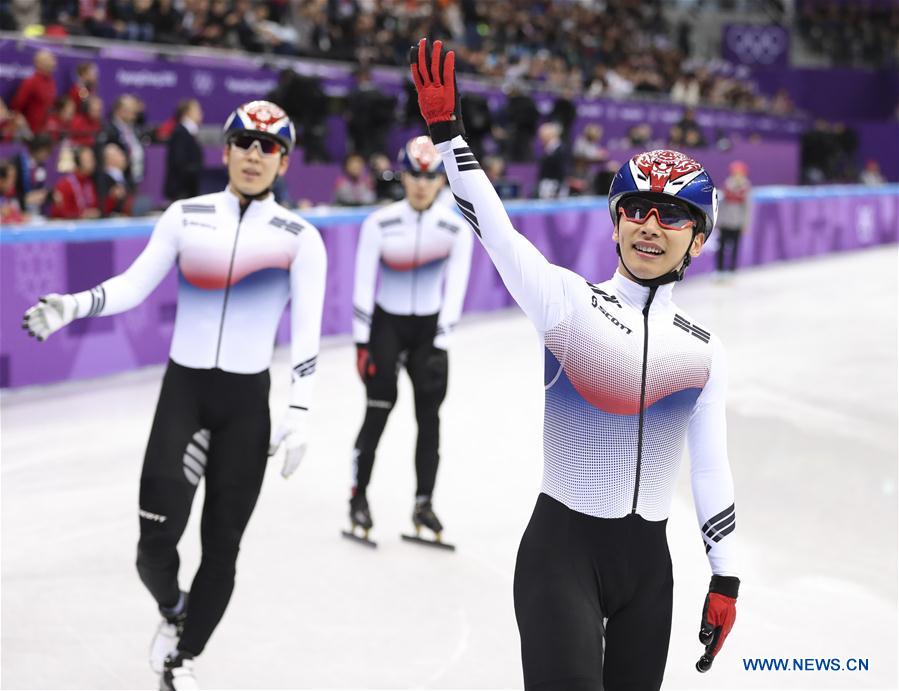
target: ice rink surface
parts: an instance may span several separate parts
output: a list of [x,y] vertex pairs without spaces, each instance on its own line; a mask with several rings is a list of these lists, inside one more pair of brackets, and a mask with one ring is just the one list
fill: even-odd
[[[379,548],[371,551],[341,538],[350,481],[350,452],[363,412],[363,390],[355,375],[353,345],[346,339],[326,341],[319,359],[317,402],[310,450],[296,476],[285,482],[271,462],[259,504],[243,541],[233,602],[196,667],[202,688],[434,689],[521,688],[519,644],[512,603],[512,580],[516,551],[539,490],[541,476],[542,348],[529,322],[516,309],[467,317],[455,334],[450,357],[450,393],[443,409],[442,460],[434,504],[458,550],[452,554],[400,542],[412,510],[414,422],[408,379],[401,378],[400,399],[383,438],[369,494]],[[684,459],[668,528],[675,576],[674,620],[664,689],[894,689],[897,685],[897,253],[896,246],[743,272],[726,284],[699,276],[677,287],[674,300],[726,343],[730,365],[728,412],[730,457],[735,479],[742,583],[736,627],[710,673],[701,676],[692,667],[702,651],[696,632],[710,573],[691,502],[688,459]],[[134,569],[139,471],[161,380],[161,366],[122,375],[4,393],[2,405],[2,688],[151,689],[156,683],[145,658],[158,616]],[[868,672],[744,672],[742,658],[868,658]],[[197,510],[182,542],[182,587],[188,587],[198,561],[199,528]],[[282,348],[273,369],[273,415],[285,407],[290,368]]]

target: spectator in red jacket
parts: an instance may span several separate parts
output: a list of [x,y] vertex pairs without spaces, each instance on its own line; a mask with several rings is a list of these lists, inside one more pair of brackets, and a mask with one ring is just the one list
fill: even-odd
[[78,112],[86,112],[88,104],[88,99],[96,94],[98,81],[98,69],[96,64],[91,62],[82,62],[77,65],[76,70],[76,81],[70,88],[67,95],[75,104]]
[[58,98],[53,109],[48,117],[44,132],[56,143],[69,138],[71,133],[71,128],[76,109],[75,103],[67,97]]
[[70,130],[70,138],[73,145],[80,146],[93,146],[102,126],[103,103],[101,98],[97,96],[90,96],[87,101],[86,112],[77,111],[72,120]]
[[54,55],[46,50],[40,50],[35,54],[34,59],[35,72],[20,84],[10,104],[12,109],[23,114],[30,128],[35,135],[44,131],[49,114],[56,97],[57,89],[53,74],[56,68],[56,60]]
[[73,153],[76,165],[75,171],[59,180],[53,190],[53,205],[51,211],[51,218],[76,219],[84,219],[97,218],[101,215],[93,176],[96,168],[96,162],[93,150],[89,147],[77,147]]

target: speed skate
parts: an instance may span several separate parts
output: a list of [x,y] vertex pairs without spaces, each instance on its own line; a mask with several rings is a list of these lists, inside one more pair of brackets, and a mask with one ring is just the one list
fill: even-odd
[[[423,497],[416,500],[412,518],[415,535],[401,534],[402,539],[409,542],[451,551],[455,551],[455,546],[442,540],[442,524],[434,512],[429,498]],[[422,527],[433,533],[433,538],[429,539],[421,536]]]
[[416,527],[416,534],[413,535],[404,533],[400,537],[405,541],[427,546],[443,549],[449,551],[455,551],[456,547],[450,543],[443,542],[441,533],[435,533],[433,539],[429,539],[420,535],[420,527]]
[[378,544],[368,537],[370,531],[373,526],[373,522],[370,509],[366,498],[364,494],[355,494],[350,500],[350,509],[349,513],[350,527],[349,531],[345,530],[341,531],[342,536],[371,548],[376,548]]
[[368,547],[373,548],[377,548],[377,543],[369,538],[367,529],[359,528],[359,532],[356,530],[358,526],[354,526],[349,530],[342,530],[341,534],[343,537]]

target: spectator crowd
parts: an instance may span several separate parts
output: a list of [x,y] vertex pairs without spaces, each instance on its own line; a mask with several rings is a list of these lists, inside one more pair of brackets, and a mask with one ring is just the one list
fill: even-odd
[[[21,141],[25,147],[9,159],[0,161],[0,223],[19,223],[36,216],[63,219],[84,219],[123,215],[139,215],[151,211],[152,202],[138,195],[138,187],[145,175],[146,146],[150,143],[167,143],[168,148],[165,196],[172,200],[198,195],[203,152],[197,140],[198,127],[202,120],[202,109],[197,99],[188,99],[179,104],[172,118],[155,128],[145,123],[143,103],[133,95],[123,94],[113,101],[105,118],[103,102],[97,94],[98,69],[94,63],[85,62],[78,64],[69,89],[61,93],[55,80],[56,62],[51,51],[39,50],[34,54],[34,72],[18,85],[8,107],[0,99],[0,141]],[[57,180],[51,186],[48,165],[55,151]]]
[[830,0],[799,0],[796,25],[799,35],[809,49],[838,66],[873,67],[899,67],[899,4],[893,0],[868,0],[864,1]]
[[770,102],[756,91],[747,78],[725,63],[698,67],[684,80],[684,63],[690,58],[691,26],[683,21],[673,27],[663,14],[663,0],[599,0],[592,2],[537,0],[526,3],[509,0],[50,0],[40,3],[12,3],[12,12],[2,21],[12,30],[40,24],[54,35],[84,35],[99,38],[230,49],[249,52],[347,61],[365,65],[406,65],[408,46],[424,35],[450,40],[458,53],[457,70],[505,81],[520,81],[550,89],[586,91],[595,96],[627,97],[634,95],[687,98],[686,103],[766,111]]
[[[408,46],[422,35],[448,39],[456,50],[459,71],[497,79],[506,97],[502,108],[492,110],[484,96],[466,92],[462,105],[469,143],[503,196],[551,197],[606,193],[617,161],[610,159],[609,148],[727,148],[725,134],[704,130],[696,120],[695,107],[709,105],[788,115],[796,111],[785,90],[768,99],[757,92],[740,69],[721,61],[701,63],[690,57],[691,29],[685,22],[672,27],[664,15],[662,0],[613,0],[518,3],[510,0],[124,0],[53,0],[5,5],[0,21],[6,29],[42,23],[48,34],[77,35],[351,61],[356,65],[355,85],[341,100],[328,97],[317,79],[283,69],[275,89],[264,96],[282,106],[296,123],[306,162],[330,162],[326,141],[328,115],[339,114],[346,120],[346,158],[334,191],[334,203],[352,205],[395,199],[400,190],[385,143],[392,127],[421,125],[411,83],[403,100],[381,91],[372,80],[373,65],[406,65]],[[105,105],[98,94],[98,67],[83,61],[71,76],[59,76],[53,52],[41,49],[34,55],[34,72],[18,84],[7,105],[0,99],[0,141],[22,141],[25,149],[0,164],[0,215],[5,223],[35,217],[88,218],[149,212],[152,203],[138,195],[138,187],[146,172],[146,145],[163,142],[168,148],[164,194],[169,201],[199,194],[204,155],[198,139],[203,117],[200,101],[183,100],[166,123],[146,123],[143,102],[127,93]],[[650,96],[683,105],[683,116],[660,137],[647,122],[633,125],[624,137],[605,142],[598,122],[576,133],[577,96],[618,98]],[[802,138],[802,181],[810,183],[856,179],[854,133],[841,125],[818,123]],[[830,36],[840,16],[875,17],[892,27],[898,12],[848,10],[849,3],[806,0],[799,7],[811,23],[808,36]],[[533,161],[537,169],[537,187],[527,191],[506,176],[506,164]],[[549,113],[541,114],[533,98],[534,88],[556,94]],[[46,167],[55,150],[58,179],[50,187]],[[884,57],[872,48],[861,51],[872,60]],[[873,27],[865,35],[876,42],[881,28]]]

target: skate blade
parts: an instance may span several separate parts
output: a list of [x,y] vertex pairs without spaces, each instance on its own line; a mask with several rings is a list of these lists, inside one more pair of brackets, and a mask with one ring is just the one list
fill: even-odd
[[377,548],[377,543],[363,535],[360,535],[352,531],[342,530],[341,534],[343,537],[368,547],[373,548]]
[[428,539],[417,536],[418,535],[401,534],[401,538],[405,541],[427,546],[442,549],[448,551],[455,551],[456,547],[452,544],[436,540],[437,539]]

